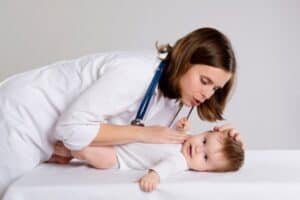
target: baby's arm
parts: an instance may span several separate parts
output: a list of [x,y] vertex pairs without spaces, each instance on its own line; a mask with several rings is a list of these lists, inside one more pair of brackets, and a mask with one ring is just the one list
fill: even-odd
[[160,177],[158,173],[155,171],[150,169],[147,174],[140,178],[138,182],[141,189],[142,190],[145,192],[151,192],[156,189],[156,188],[160,181]]
[[78,159],[86,161],[89,164],[93,167],[100,169],[107,169],[112,167],[117,164],[116,151],[113,146],[88,146],[82,150],[76,151],[71,151],[72,156]]
[[151,192],[156,189],[156,188],[160,182],[171,174],[175,174],[178,172],[183,171],[188,169],[185,158],[181,154],[179,155],[174,155],[167,157],[163,159],[154,166],[149,169],[146,175],[145,175],[139,179],[139,185],[141,189],[142,190],[146,192]]

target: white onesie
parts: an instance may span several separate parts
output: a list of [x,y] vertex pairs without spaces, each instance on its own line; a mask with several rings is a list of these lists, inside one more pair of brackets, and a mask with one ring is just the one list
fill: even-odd
[[117,158],[119,163],[119,167],[121,170],[128,169],[134,169],[141,170],[152,169],[158,173],[162,179],[166,177],[171,174],[182,171],[187,170],[188,168],[186,161],[181,151],[181,144],[156,144],[134,143],[128,143],[130,144],[120,145],[115,147],[117,152]]

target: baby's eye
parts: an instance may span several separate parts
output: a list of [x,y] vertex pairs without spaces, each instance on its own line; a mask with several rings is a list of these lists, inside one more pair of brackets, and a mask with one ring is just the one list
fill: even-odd
[[205,137],[203,140],[203,144],[206,144],[207,141]]

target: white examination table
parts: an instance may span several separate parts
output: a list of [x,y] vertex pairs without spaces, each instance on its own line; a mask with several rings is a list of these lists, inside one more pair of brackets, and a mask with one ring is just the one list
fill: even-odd
[[271,200],[300,200],[300,150],[255,150],[247,151],[245,164],[240,171],[231,173],[214,173],[184,172],[171,177],[161,183],[156,191],[149,193],[142,192],[134,181],[144,173],[140,171],[98,170],[75,163],[68,165],[42,164],[32,171],[22,177],[12,184],[6,194],[5,200],[65,200],[70,199],[74,200],[78,199],[85,200],[99,200],[103,199],[108,200],[118,199],[122,200],[126,199],[135,200],[145,199],[150,200],[155,199],[182,200],[186,199],[209,200],[256,200],[260,199]]

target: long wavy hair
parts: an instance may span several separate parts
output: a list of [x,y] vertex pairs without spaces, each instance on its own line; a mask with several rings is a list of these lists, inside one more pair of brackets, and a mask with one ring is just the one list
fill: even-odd
[[197,108],[198,115],[202,120],[211,121],[223,120],[223,113],[229,96],[232,90],[235,81],[236,73],[236,61],[233,49],[229,40],[223,33],[213,28],[200,28],[188,34],[177,41],[173,47],[169,44],[163,45],[156,45],[159,54],[163,54],[166,53],[167,55],[163,60],[169,64],[167,66],[164,70],[159,83],[159,88],[166,97],[173,99],[177,99],[181,98],[181,91],[179,85],[179,81],[183,74],[185,74],[193,64],[200,64],[207,65],[225,70],[227,72],[231,73],[231,79],[227,82],[223,88],[217,90],[211,98],[200,104]]

